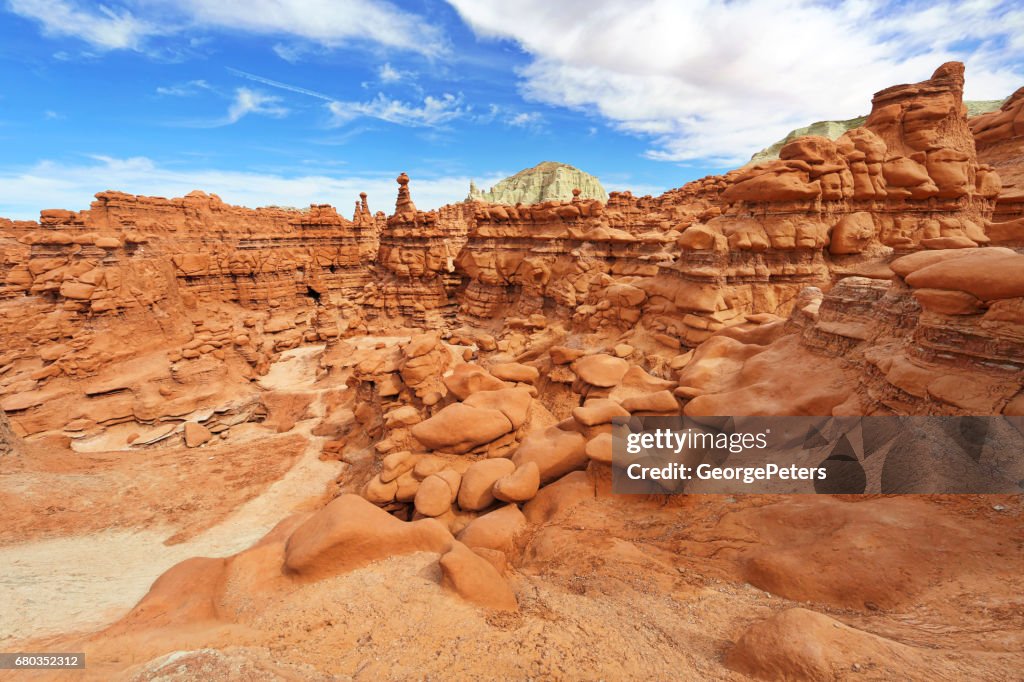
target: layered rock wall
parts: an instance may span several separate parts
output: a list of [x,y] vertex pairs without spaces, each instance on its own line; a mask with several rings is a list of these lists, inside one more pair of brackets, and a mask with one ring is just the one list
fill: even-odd
[[[304,210],[236,208],[200,191],[175,200],[102,192],[87,211],[43,210],[39,222],[0,222],[0,335],[7,341],[0,355],[0,396],[35,395],[53,378],[88,378],[127,358],[158,352],[173,369],[198,361],[246,366],[244,373],[263,374],[276,353],[305,343],[328,342],[357,334],[415,328],[458,333],[482,349],[516,345],[495,340],[510,328],[543,330],[551,319],[572,333],[640,334],[672,353],[698,346],[729,327],[765,323],[799,308],[807,286],[834,293],[851,310],[859,310],[895,276],[889,261],[914,252],[1024,245],[1024,226],[1016,184],[1021,163],[1021,90],[995,112],[968,120],[962,99],[963,66],[950,62],[921,83],[896,86],[876,93],[865,124],[834,139],[799,136],[782,147],[778,159],[692,182],[654,198],[614,192],[604,203],[575,188],[571,199],[516,206],[475,201],[419,212],[405,174],[401,174],[394,215],[372,214],[363,194],[350,221],[326,204]],[[1007,339],[977,341],[977,330],[950,335],[966,318],[956,317],[920,334],[920,349],[941,335],[974,348],[996,365],[1006,358]],[[808,347],[845,348],[859,338],[858,321],[826,319],[807,339]],[[1013,329],[1014,304],[963,299],[962,305],[1001,311],[978,328]],[[952,295],[922,293],[929,304]]]
[[999,110],[969,119],[976,142],[979,160],[990,165],[998,171],[1002,182],[1002,187],[995,206],[994,222],[1003,224],[993,226],[990,232],[994,240],[1007,243],[1024,244],[1024,226],[1020,223],[1024,216],[1024,88],[1020,88],[1004,102]]

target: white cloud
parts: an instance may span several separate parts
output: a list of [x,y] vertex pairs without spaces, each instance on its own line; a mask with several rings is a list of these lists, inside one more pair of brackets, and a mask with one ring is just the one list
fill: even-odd
[[[0,216],[16,219],[37,219],[40,209],[56,207],[80,210],[88,207],[95,193],[111,189],[137,194],[168,197],[182,196],[195,189],[217,194],[228,203],[253,207],[271,205],[304,207],[312,203],[332,203],[347,217],[360,192],[368,192],[371,210],[392,213],[397,192],[395,178],[401,169],[357,176],[335,177],[308,173],[295,175],[267,174],[211,169],[187,169],[169,168],[144,157],[120,158],[94,156],[89,163],[74,164],[43,161],[28,169],[0,169],[0,184],[5,190],[0,196]],[[439,176],[425,177],[413,172],[410,186],[414,201],[422,211],[465,199],[468,191],[470,176]],[[483,177],[477,176],[478,183],[489,186],[504,177],[504,173],[491,173]]]
[[543,116],[538,112],[523,112],[512,115],[507,118],[506,122],[513,127],[528,128],[535,128],[540,126],[543,122]]
[[[161,36],[213,29],[305,40],[328,48],[362,41],[433,56],[443,54],[447,48],[441,31],[421,17],[383,0],[249,0],[242,2],[227,0],[121,0],[116,8],[88,3],[81,0],[8,0],[9,8],[18,15],[38,21],[47,35],[76,37],[101,50],[129,49],[146,52],[150,39]],[[284,58],[298,58],[299,52],[283,47],[277,53]]]
[[265,115],[278,118],[285,116],[289,113],[288,109],[279,105],[280,98],[247,88],[242,87],[235,90],[235,98],[230,106],[227,114],[226,123],[231,124],[235,123],[248,114],[254,114]]
[[275,54],[283,60],[293,64],[299,62],[309,51],[308,47],[302,44],[292,44],[276,43],[271,47]]
[[41,22],[45,35],[62,37],[67,36],[77,37],[98,48],[106,50],[123,49],[139,50],[147,38],[164,34],[168,29],[135,16],[127,8],[115,9],[102,5],[95,8],[82,7],[69,0],[9,0],[8,8],[18,15]]
[[868,112],[872,93],[890,85],[926,79],[939,64],[955,58],[967,62],[967,98],[992,99],[1008,96],[1024,79],[1024,9],[1019,3],[976,0],[968,2],[892,3],[881,0],[745,0],[736,2],[648,0],[627,3],[611,0],[551,2],[547,0],[448,0],[479,36],[515,40],[533,59],[521,72],[521,91],[528,99],[599,114],[623,131],[652,138],[649,157],[677,161],[704,159],[732,165],[796,127],[821,119],[845,118]]
[[379,67],[378,74],[381,81],[385,83],[391,83],[399,81],[403,78],[403,73],[391,66],[390,63],[385,63]]
[[212,89],[209,83],[201,79],[193,80],[183,83],[166,86],[160,86],[156,88],[157,94],[164,96],[186,97],[195,95],[202,91]]
[[333,125],[343,125],[360,117],[369,117],[401,125],[421,127],[437,127],[465,115],[467,111],[462,105],[462,97],[446,93],[439,97],[427,96],[420,105],[413,104],[390,98],[379,92],[377,97],[367,102],[352,102],[332,101],[327,106],[333,116]]
[[446,48],[439,30],[421,17],[382,0],[248,0],[244,2],[226,2],[222,0],[163,0],[178,7],[198,25],[268,35],[289,35],[332,47],[355,41],[370,41],[384,46],[437,56]]

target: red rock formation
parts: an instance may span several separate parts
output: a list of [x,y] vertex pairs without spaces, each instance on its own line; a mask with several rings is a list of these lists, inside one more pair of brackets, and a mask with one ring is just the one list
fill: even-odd
[[1020,88],[1005,101],[999,110],[971,118],[970,125],[976,140],[979,161],[991,165],[999,174],[1002,184],[991,224],[986,231],[994,243],[1019,246],[1024,245],[1024,88]]
[[[317,680],[317,664],[332,676],[493,676],[497,659],[515,676],[623,678],[733,675],[821,678],[846,669],[890,677],[999,679],[1021,664],[1020,633],[1006,617],[1017,605],[1022,561],[1018,515],[988,499],[689,496],[671,498],[611,495],[612,420],[647,415],[1024,415],[1024,259],[1017,247],[1020,92],[998,112],[967,122],[962,108],[963,67],[947,63],[930,80],[878,92],[866,124],[837,140],[804,136],[784,146],[779,159],[684,185],[655,198],[614,192],[607,203],[579,199],[525,206],[467,203],[419,212],[403,172],[393,215],[372,214],[363,193],[349,222],[330,207],[242,209],[199,192],[175,200],[103,193],[87,212],[44,211],[39,222],[0,222],[0,454],[8,410],[14,431],[53,459],[14,458],[0,525],[18,542],[23,529],[57,532],[152,524],[167,545],[214,523],[234,544],[217,559],[190,559],[169,569],[126,617],[80,642],[100,676],[167,671],[166,653],[208,647],[176,660],[271,673],[266,651],[293,664],[323,655],[312,668],[280,674]],[[301,509],[251,545],[276,509]],[[437,656],[470,627],[469,655]],[[49,504],[38,481],[61,490],[71,510]],[[256,508],[260,524],[235,537],[244,508]],[[319,464],[328,472],[305,496],[296,491]],[[291,477],[255,505],[243,504],[280,476]],[[666,624],[699,644],[689,648],[665,639]],[[616,656],[592,656],[595,632]],[[131,499],[130,521],[110,499]],[[950,652],[950,637],[968,648]]]
[[467,212],[464,205],[445,206],[436,211],[422,212],[416,210],[408,185],[409,177],[403,172],[397,179],[399,189],[395,215],[390,216],[381,233],[377,262],[381,268],[376,283],[371,288],[373,299],[369,314],[390,324],[437,328],[452,320],[455,311],[451,296],[459,280],[453,273],[455,257],[465,242],[468,226]]

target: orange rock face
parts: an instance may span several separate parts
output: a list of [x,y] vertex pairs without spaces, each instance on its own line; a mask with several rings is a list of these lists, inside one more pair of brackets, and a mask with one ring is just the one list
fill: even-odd
[[[0,606],[0,639],[86,651],[98,679],[147,679],[169,671],[204,679],[226,670],[260,679],[589,678],[827,679],[867,671],[873,679],[1005,679],[1024,666],[1018,610],[1024,560],[1020,496],[936,498],[864,496],[636,496],[611,494],[612,421],[650,415],[1024,415],[1024,88],[994,112],[968,120],[963,106],[964,66],[949,62],[923,82],[887,88],[874,96],[866,124],[834,140],[809,135],[785,144],[778,159],[695,181],[657,197],[612,193],[607,202],[579,199],[512,206],[470,201],[421,212],[414,203],[415,182],[400,174],[394,214],[372,213],[363,193],[349,221],[330,206],[247,209],[197,191],[175,200],[103,191],[87,211],[45,210],[37,222],[0,221],[0,533],[13,596]],[[32,584],[71,594],[66,604],[41,608]]]

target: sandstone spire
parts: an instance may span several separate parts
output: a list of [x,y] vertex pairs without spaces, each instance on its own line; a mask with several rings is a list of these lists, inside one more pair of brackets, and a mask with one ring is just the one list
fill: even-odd
[[396,214],[400,214],[412,212],[416,212],[416,208],[411,198],[410,191],[408,187],[409,179],[408,175],[403,171],[396,179],[399,185],[398,195],[396,203]]

